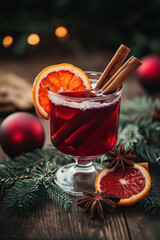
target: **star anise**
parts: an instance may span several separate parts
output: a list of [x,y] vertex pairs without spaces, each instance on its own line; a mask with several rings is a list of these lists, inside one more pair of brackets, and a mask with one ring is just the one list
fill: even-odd
[[156,121],[160,121],[160,108],[156,108],[154,109],[153,120]]
[[109,165],[106,167],[110,168],[115,167],[114,170],[115,171],[116,171],[120,168],[121,168],[124,175],[125,167],[126,166],[133,166],[134,164],[130,159],[136,158],[136,155],[131,154],[132,148],[130,148],[125,151],[123,149],[123,144],[121,143],[119,148],[118,150],[116,146],[113,147],[113,151],[109,151],[108,154],[111,158],[104,160],[105,162],[109,162]]
[[115,208],[117,203],[120,201],[120,198],[115,195],[111,194],[107,194],[106,191],[102,192],[84,191],[84,196],[80,199],[77,201],[77,205],[81,207],[85,213],[89,213],[89,218],[93,218],[97,216],[100,218],[104,218],[104,209]]

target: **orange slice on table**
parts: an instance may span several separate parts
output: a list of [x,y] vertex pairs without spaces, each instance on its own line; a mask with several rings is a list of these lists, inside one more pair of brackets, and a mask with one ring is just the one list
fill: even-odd
[[97,191],[107,191],[108,194],[113,194],[121,198],[117,205],[121,206],[125,206],[134,204],[136,203],[145,197],[148,193],[150,189],[151,185],[151,178],[148,171],[143,167],[135,163],[133,167],[128,167],[125,169],[124,176],[120,168],[118,171],[114,172],[114,168],[110,169],[106,167],[99,172],[96,178],[95,183],[95,187]]
[[33,84],[32,94],[33,98],[33,102],[37,112],[39,115],[46,119],[48,119],[50,110],[50,106],[48,96],[48,92],[47,87],[48,87],[53,90],[52,91],[57,93],[63,91],[83,91],[92,88],[91,84],[86,74],[80,69],[70,64],[64,63],[62,64],[56,65],[52,65],[48,67],[47,67],[40,72],[36,78]]

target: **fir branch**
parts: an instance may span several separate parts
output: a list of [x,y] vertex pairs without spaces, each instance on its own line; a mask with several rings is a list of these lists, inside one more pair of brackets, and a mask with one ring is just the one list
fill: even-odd
[[6,191],[7,190],[13,186],[17,181],[21,181],[25,179],[32,179],[33,177],[33,173],[32,175],[24,176],[20,176],[20,177],[18,176],[14,177],[10,178],[12,177],[4,178],[0,178],[0,194],[1,200],[4,196]]
[[27,176],[23,176],[11,178],[10,177],[8,178],[0,178],[0,182],[2,183],[6,181],[7,180],[13,181],[17,181],[27,179],[33,178],[33,175],[29,175]]
[[132,148],[136,147],[134,146],[143,142],[144,144],[146,141],[146,140],[142,134],[141,134],[137,125],[133,124],[129,124],[124,128],[123,128],[119,134],[117,144],[118,146],[122,141],[125,149],[132,147]]
[[153,115],[153,113],[154,109],[159,107],[160,105],[160,99],[157,98],[155,99],[150,98],[146,97],[137,97],[133,99],[132,100],[123,102],[122,106],[121,107],[121,113],[128,114],[134,116],[135,113],[136,115],[135,119],[137,119],[137,116],[144,114],[146,115],[148,113],[147,117]]
[[143,199],[139,202],[139,204],[144,210],[145,211],[152,214],[159,213],[160,213],[160,192],[152,186],[150,190],[148,195]]
[[5,166],[0,164],[0,178],[8,178],[13,177],[9,171],[9,169]]
[[31,174],[33,168],[38,165],[44,168],[47,161],[52,162],[53,156],[57,156],[55,155],[58,154],[58,150],[52,147],[53,148],[46,149],[40,150],[42,149],[38,149],[33,152],[29,152],[14,159],[5,160],[1,160],[0,167],[0,177],[14,177],[13,173],[17,176],[26,175]]
[[71,200],[69,196],[61,189],[56,185],[52,183],[50,183],[47,189],[48,197],[57,204],[64,207],[65,211],[69,211],[71,206],[72,201]]
[[137,144],[135,149],[135,153],[143,159],[148,162],[155,163],[157,163],[159,167],[160,165],[160,159],[159,161],[160,153],[160,147],[156,145],[155,145]]
[[38,177],[38,181],[37,184],[38,184],[42,183],[45,187],[49,182],[53,181],[54,177],[54,173],[56,170],[57,169],[52,170],[52,169],[49,163],[48,163],[45,168],[40,168],[42,167],[37,166],[34,172],[37,177]]
[[40,202],[41,200],[42,195],[38,184],[37,183],[37,179],[24,179],[26,180],[16,182],[13,187],[6,191],[6,194],[4,198],[4,201],[6,208],[15,208],[19,210],[27,210],[27,209],[32,207],[36,204]]
[[49,199],[50,199],[56,203],[58,205],[59,205],[64,208],[65,211],[67,211],[70,209],[72,201],[71,200],[69,196],[61,189],[56,185],[53,183],[55,168],[53,171],[50,163],[48,163],[45,168],[41,168],[38,166],[36,166],[35,173],[39,178],[39,179],[37,183],[38,184],[42,183],[45,188]]
[[157,142],[158,143],[160,139],[160,123],[159,121],[155,122],[153,121],[151,122],[147,125],[142,126],[142,131],[144,136],[145,136],[149,143]]
[[132,100],[123,102],[123,103],[121,106],[120,123],[123,127],[127,124],[136,124],[139,126],[149,126],[154,123],[153,119],[154,111],[155,113],[155,108],[158,108],[160,105],[160,101],[159,99],[155,99],[144,97],[137,97],[133,99]]
[[7,189],[11,188],[15,183],[15,179],[10,178],[8,179],[2,180],[0,183],[0,199],[3,199],[5,195]]
[[[0,168],[0,177],[1,175],[0,181],[1,197],[4,197],[4,201],[7,208],[11,208],[24,209],[24,210],[31,207],[42,200],[42,195],[39,186],[45,191],[45,195],[49,194],[49,198],[54,201],[58,205],[63,206],[65,210],[68,210],[71,204],[71,200],[60,188],[55,185],[51,186],[54,178],[55,165],[55,161],[53,165],[53,158],[56,157],[56,160],[61,159],[63,160],[61,161],[66,163],[65,159],[70,160],[71,158],[64,155],[53,148],[54,149],[40,150],[38,149],[34,152],[28,153],[13,160],[13,158],[7,162],[3,161],[2,165],[1,163],[2,168]],[[27,163],[26,161],[28,158],[29,164],[24,164],[24,168],[26,167],[30,167],[30,171],[28,171],[28,175],[24,176],[21,174],[25,172],[23,170],[20,175],[19,169],[23,169],[23,160]],[[35,200],[39,197],[39,201]],[[19,159],[17,164],[16,159]],[[18,174],[16,173],[18,168]]]

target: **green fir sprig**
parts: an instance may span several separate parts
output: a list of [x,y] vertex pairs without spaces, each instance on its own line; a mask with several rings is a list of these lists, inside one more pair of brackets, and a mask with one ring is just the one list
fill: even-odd
[[58,205],[62,206],[65,210],[66,212],[69,209],[72,202],[70,198],[67,194],[66,195],[62,189],[61,189],[56,185],[52,183],[51,182],[48,186],[47,191],[48,197]]
[[6,191],[6,193],[4,199],[5,206],[8,208],[18,208],[18,210],[27,210],[27,209],[32,207],[37,204],[41,200],[42,196],[42,193],[40,189],[40,183],[39,185],[37,179],[23,179],[25,180],[20,180],[16,181],[14,185]]
[[[70,157],[61,153],[52,146],[48,148],[40,150],[40,149],[22,155],[14,159],[5,160],[5,159],[0,161],[0,196],[3,200],[7,208],[12,209],[16,208],[21,211],[29,209],[38,204],[45,199],[49,199],[65,209],[66,211],[70,209],[72,201],[70,197],[57,186],[54,182],[54,171],[61,165],[69,163],[73,161]],[[122,103],[119,125],[119,137],[117,141],[118,146],[122,141],[125,149],[132,147],[133,153],[138,155],[138,159],[147,161],[160,167],[160,120],[155,121],[154,117],[155,108],[160,108],[160,100],[143,97],[144,98],[138,98]],[[160,193],[152,186],[148,196],[141,200],[139,204],[145,211],[152,213],[157,213],[160,208]],[[103,160],[107,158],[107,154],[95,159],[95,162],[103,166]]]
[[67,163],[73,160],[67,156],[62,154],[54,148],[52,147],[50,148],[42,150],[38,149],[33,152],[27,153],[14,159],[6,160],[2,160],[0,164],[0,192],[1,197],[4,201],[6,208],[15,208],[19,210],[26,210],[33,207],[44,199],[48,198],[61,206],[67,211],[68,211],[71,206],[71,200],[67,194],[54,184],[54,173],[56,169],[56,162],[61,159],[61,163]]
[[139,202],[139,205],[147,212],[152,213],[150,214],[160,213],[160,193],[153,185],[150,190],[148,195],[143,199]]

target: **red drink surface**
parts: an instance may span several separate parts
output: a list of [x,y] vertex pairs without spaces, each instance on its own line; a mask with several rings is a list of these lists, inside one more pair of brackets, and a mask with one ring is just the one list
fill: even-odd
[[[92,102],[91,107],[88,103],[87,107],[78,108],[76,105],[68,103],[69,104],[57,104],[53,101],[50,101],[51,108],[50,117],[51,139],[52,143],[57,149],[66,154],[73,156],[96,156],[104,154],[112,148],[115,144],[117,139],[118,125],[120,105],[120,97],[118,100],[108,104],[103,100]],[[71,97],[88,97],[88,92],[66,92],[60,94]],[[96,97],[96,93],[92,93],[89,97]],[[82,99],[82,106],[84,102]]]

